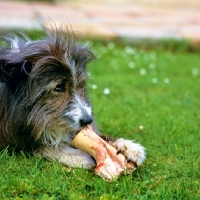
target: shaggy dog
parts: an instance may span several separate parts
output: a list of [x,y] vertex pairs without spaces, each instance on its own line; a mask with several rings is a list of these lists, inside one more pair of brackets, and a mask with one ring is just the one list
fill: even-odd
[[[86,46],[79,45],[75,40],[72,32],[68,31],[55,29],[51,30],[45,28],[46,38],[32,42],[25,34],[11,34],[1,37],[0,58],[0,149],[7,148],[11,150],[31,152],[35,155],[40,155],[48,159],[58,161],[70,167],[90,168],[95,166],[96,164],[93,158],[79,149],[74,148],[71,143],[78,131],[90,123],[99,135],[93,119],[92,110],[86,91],[87,71],[87,63],[95,58],[93,54]],[[101,135],[101,137],[112,145],[127,158],[127,161],[133,161],[136,165],[140,165],[145,158],[144,147],[132,141],[123,139],[112,139],[106,136]]]

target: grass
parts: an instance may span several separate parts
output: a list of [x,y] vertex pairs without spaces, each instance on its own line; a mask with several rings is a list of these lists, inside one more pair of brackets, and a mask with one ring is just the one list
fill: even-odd
[[[108,200],[157,199],[200,199],[200,100],[200,53],[188,52],[186,48],[163,48],[147,49],[138,45],[134,49],[134,45],[118,44],[114,42],[101,42],[95,41],[91,44],[99,59],[88,66],[90,78],[88,85],[89,93],[94,108],[94,112],[101,131],[114,137],[122,137],[135,140],[146,147],[148,156],[144,164],[132,174],[123,176],[112,182],[106,182],[94,174],[93,170],[69,169],[58,163],[46,161],[45,159],[32,157],[22,153],[9,155],[5,149],[0,154],[0,199],[51,199]],[[109,94],[103,93],[106,87]]]

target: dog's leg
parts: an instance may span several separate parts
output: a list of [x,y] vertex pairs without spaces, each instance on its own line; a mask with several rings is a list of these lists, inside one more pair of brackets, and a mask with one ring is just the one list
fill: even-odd
[[84,152],[79,149],[76,149],[72,147],[61,145],[61,146],[57,148],[48,146],[42,148],[35,153],[36,155],[40,155],[48,159],[49,160],[57,161],[60,162],[69,167],[78,168],[83,168],[87,169],[92,168],[96,166],[96,162],[95,161],[91,156]]
[[131,161],[138,165],[141,165],[143,162],[145,158],[145,148],[141,145],[130,140],[127,140],[122,138],[118,139],[114,139],[104,135],[100,135],[102,139],[103,139],[109,143],[117,149],[119,153],[121,153],[125,156],[128,161]]

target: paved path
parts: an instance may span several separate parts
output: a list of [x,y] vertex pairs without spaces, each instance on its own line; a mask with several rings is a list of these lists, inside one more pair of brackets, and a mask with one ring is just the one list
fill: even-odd
[[[122,1],[119,0],[101,3],[93,3],[96,1],[86,0],[76,0],[72,1],[69,0],[64,3],[56,3],[52,4],[44,3],[35,3],[3,1],[0,2],[0,28],[4,27],[9,28],[17,27],[28,28],[39,28],[38,20],[40,21],[44,16],[47,21],[52,21],[57,24],[65,23],[68,24],[70,23],[74,31],[81,34],[81,35],[88,34],[96,36],[113,37],[126,37],[134,39],[141,38],[147,38],[156,39],[172,37],[175,38],[187,38],[194,44],[200,44],[200,0],[190,0],[189,4],[183,0],[176,0],[180,3],[173,4],[174,0],[163,0],[163,3],[158,3],[159,1],[154,0]],[[89,3],[81,3],[86,1]],[[171,2],[171,4],[167,4],[167,2]]]

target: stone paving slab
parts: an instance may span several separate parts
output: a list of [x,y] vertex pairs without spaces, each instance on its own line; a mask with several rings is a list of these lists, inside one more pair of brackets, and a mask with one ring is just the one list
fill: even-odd
[[[186,38],[195,44],[200,44],[200,0],[199,4],[195,1],[191,0],[192,4],[187,4],[184,0],[182,5],[180,0],[178,0],[180,4],[173,4],[173,7],[166,4],[167,0],[163,0],[163,3],[153,4],[154,0],[146,0],[135,1],[127,0],[123,2],[118,0],[118,4],[113,1],[109,3],[101,3],[90,1],[86,3],[80,0],[74,1],[57,1],[53,4],[36,2],[29,2],[3,1],[0,2],[0,28],[25,28],[29,29],[34,28],[40,28],[38,21],[45,19],[46,24],[53,21],[58,27],[61,24],[70,24],[75,32],[82,35],[89,35],[106,37],[139,38],[143,39],[144,38],[158,39],[165,38]],[[140,1],[146,4],[139,4]],[[174,1],[168,1],[172,3]]]

